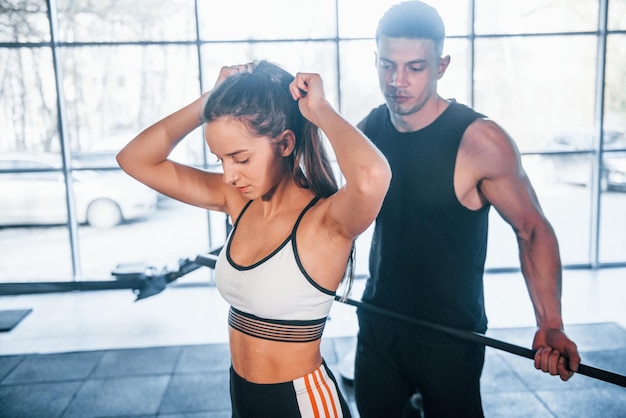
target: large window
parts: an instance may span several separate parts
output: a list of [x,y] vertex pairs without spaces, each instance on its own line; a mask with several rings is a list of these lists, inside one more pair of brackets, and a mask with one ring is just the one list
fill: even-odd
[[[142,129],[210,89],[221,66],[261,59],[275,61],[290,71],[316,71],[323,75],[329,100],[354,124],[381,102],[374,64],[374,32],[380,15],[398,0],[365,3],[359,0],[233,0],[221,3],[205,0],[148,1],[26,0],[0,0],[0,168],[0,282],[85,281],[108,279],[120,262],[164,266],[222,245],[228,221],[223,215],[184,205],[152,192],[120,171],[115,162],[115,153]],[[515,139],[540,201],[559,238],[563,261],[566,266],[598,266],[626,263],[626,106],[626,12],[626,0],[531,0],[432,0],[446,23],[447,37],[443,52],[453,59],[439,86],[442,95],[472,106],[500,124]],[[518,269],[516,240],[509,226],[492,210],[487,269]],[[207,168],[215,168],[198,128],[176,148],[173,158]],[[369,232],[358,240],[357,272],[366,275]],[[189,276],[205,281],[211,272],[201,269]]]

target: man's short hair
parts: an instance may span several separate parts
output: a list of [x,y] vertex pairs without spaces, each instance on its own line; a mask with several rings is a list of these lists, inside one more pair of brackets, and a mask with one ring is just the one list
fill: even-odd
[[378,26],[375,39],[378,41],[380,37],[404,38],[413,39],[429,39],[434,42],[436,52],[441,56],[443,49],[443,45],[445,37],[445,29],[443,21],[435,8],[421,1],[407,1],[391,6],[380,20]]

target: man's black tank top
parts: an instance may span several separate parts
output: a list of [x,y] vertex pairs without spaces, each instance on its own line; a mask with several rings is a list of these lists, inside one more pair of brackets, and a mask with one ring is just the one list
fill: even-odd
[[[369,260],[370,274],[363,296],[363,301],[383,308],[447,326],[480,332],[486,331],[487,320],[484,308],[483,277],[487,240],[489,205],[473,212],[459,203],[454,190],[454,169],[459,146],[463,135],[469,125],[482,116],[466,106],[452,101],[440,116],[429,125],[415,132],[400,133],[393,127],[386,104],[374,109],[364,120],[363,131],[388,159],[392,170],[391,184],[375,224]],[[394,321],[385,326],[414,333],[415,329]],[[360,315],[373,316],[364,310],[359,310]]]

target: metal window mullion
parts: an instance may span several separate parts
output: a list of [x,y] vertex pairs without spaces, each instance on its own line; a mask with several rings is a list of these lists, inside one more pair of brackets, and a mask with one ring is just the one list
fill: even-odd
[[[200,32],[199,9],[198,0],[194,0],[195,35],[196,37],[195,42],[198,64],[199,92],[199,96],[203,94],[205,91],[202,78],[203,72],[201,48]],[[211,210],[206,210],[207,229],[208,249],[213,249],[213,234],[211,220]],[[206,147],[203,141],[201,142],[202,164],[204,169],[208,169],[208,159]],[[202,127],[204,133],[204,124]]]
[[65,115],[62,97],[62,76],[57,54],[58,54],[57,31],[57,6],[55,0],[47,0],[49,25],[50,24],[51,48],[55,81],[57,112],[57,119],[60,142],[62,161],[62,167],[65,185],[65,194],[68,217],[68,229],[69,235],[72,266],[72,279],[73,281],[82,276],[80,261],[77,228],[77,221],[73,189],[72,172],[70,165],[71,160],[69,147],[65,139]]
[[335,36],[334,40],[335,46],[336,80],[337,96],[337,104],[339,113],[342,113],[342,104],[341,81],[341,69],[340,52],[340,48],[339,19],[339,0],[335,0]]
[[470,107],[474,108],[475,104],[475,85],[474,81],[475,71],[475,49],[476,51],[475,43],[476,39],[475,26],[475,17],[476,7],[475,0],[470,0],[470,35],[469,39],[470,43],[470,62],[469,75],[470,79],[469,88]]
[[608,0],[599,0],[598,40],[597,45],[596,78],[595,116],[596,138],[594,158],[592,162],[593,176],[593,182],[591,203],[590,226],[590,263],[592,268],[598,268],[599,264],[600,219],[601,215],[601,174],[603,155],[604,121],[604,100],[607,42]]

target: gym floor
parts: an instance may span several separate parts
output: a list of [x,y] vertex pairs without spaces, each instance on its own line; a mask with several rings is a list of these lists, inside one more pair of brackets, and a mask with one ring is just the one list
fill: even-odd
[[[228,307],[201,270],[195,278],[181,279],[159,294],[137,302],[131,289],[10,296],[0,296],[0,310],[33,309],[20,323],[8,332],[0,332],[0,417],[229,417],[228,372],[229,364],[226,321]],[[482,383],[484,409],[487,417],[626,417],[626,388],[580,374],[565,382],[536,371],[529,359],[488,347]],[[597,270],[568,270],[564,271],[563,310],[566,332],[577,342],[585,365],[626,376],[626,268]],[[533,335],[534,315],[520,273],[485,275],[485,295],[490,327],[487,336],[524,347],[530,347]],[[352,394],[350,361],[358,329],[353,307],[335,302],[324,334],[323,355],[338,379],[356,417]],[[357,280],[351,297],[359,300],[365,280]]]

